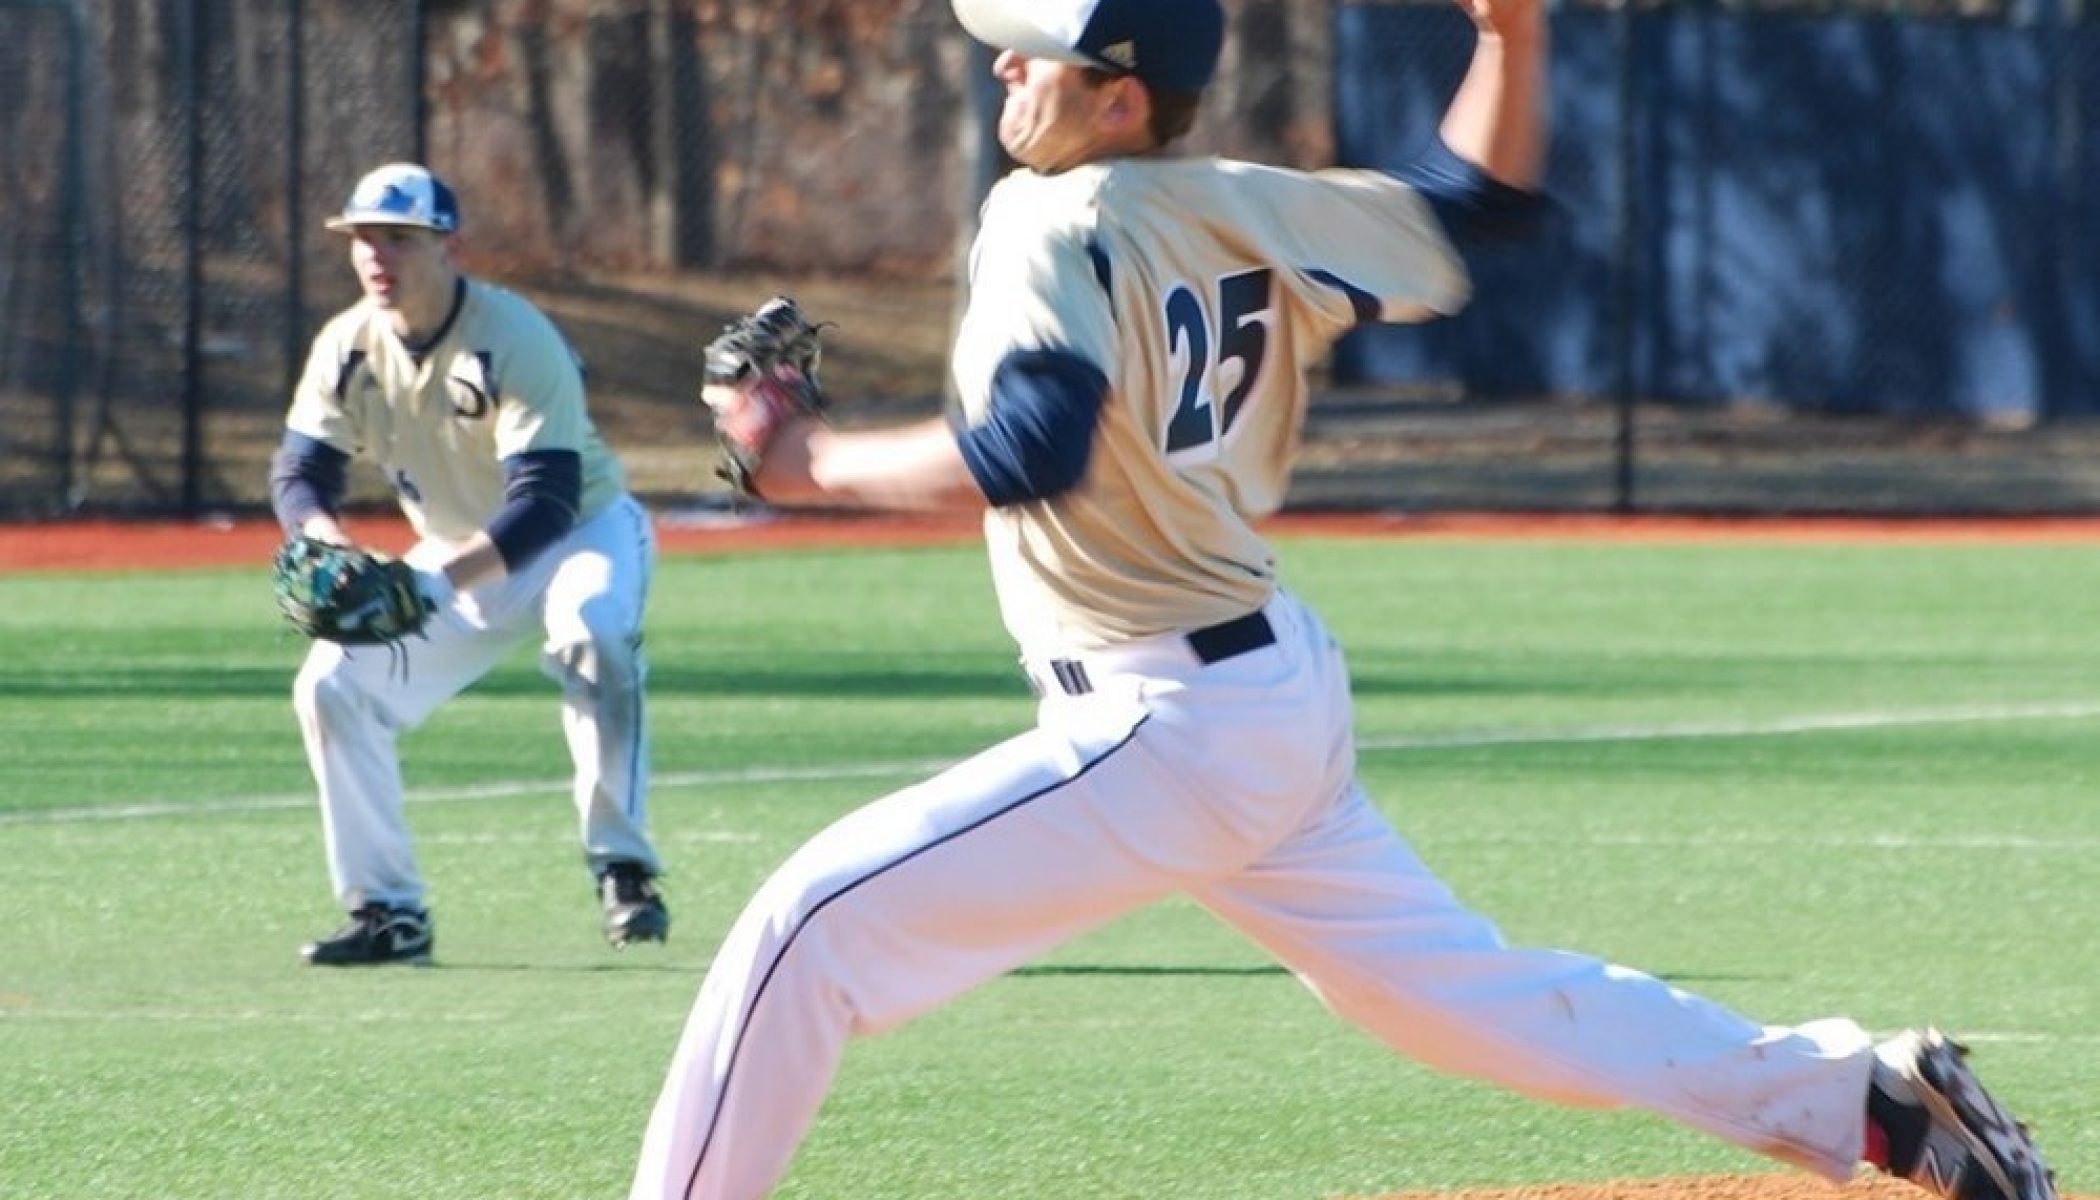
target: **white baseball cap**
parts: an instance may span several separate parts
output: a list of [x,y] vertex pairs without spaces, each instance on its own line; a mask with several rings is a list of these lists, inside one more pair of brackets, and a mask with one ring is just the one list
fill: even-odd
[[458,205],[453,191],[429,169],[416,163],[389,163],[373,170],[359,180],[341,213],[326,220],[327,229],[341,231],[362,225],[388,225],[421,227],[450,235],[459,227]]
[[955,15],[972,37],[995,48],[1012,50],[1024,55],[1131,75],[1166,91],[1200,92],[1214,75],[1223,39],[1224,15],[1218,0],[951,0]]

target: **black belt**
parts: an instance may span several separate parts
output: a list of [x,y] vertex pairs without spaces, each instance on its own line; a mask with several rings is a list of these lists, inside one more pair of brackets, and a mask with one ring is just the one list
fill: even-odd
[[[1264,614],[1258,610],[1244,616],[1190,632],[1184,636],[1188,646],[1199,662],[1206,666],[1227,660],[1248,652],[1275,644],[1277,640],[1274,630]],[[1067,695],[1085,695],[1093,690],[1083,662],[1075,659],[1052,659],[1048,664],[1056,682]]]

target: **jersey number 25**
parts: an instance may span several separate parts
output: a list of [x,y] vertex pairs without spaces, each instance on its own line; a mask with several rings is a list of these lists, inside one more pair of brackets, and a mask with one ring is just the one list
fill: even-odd
[[1169,457],[1206,458],[1225,440],[1259,378],[1268,347],[1273,279],[1271,270],[1264,268],[1224,276],[1215,281],[1215,305],[1207,305],[1188,284],[1176,284],[1166,295],[1163,306],[1171,357],[1170,371],[1180,382],[1176,403],[1165,432],[1165,452]]

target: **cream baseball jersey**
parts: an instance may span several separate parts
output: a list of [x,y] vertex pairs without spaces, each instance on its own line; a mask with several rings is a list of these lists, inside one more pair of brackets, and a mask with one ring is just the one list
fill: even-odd
[[975,424],[990,410],[999,366],[1016,352],[1060,349],[1096,365],[1109,385],[1083,480],[1058,496],[992,508],[986,519],[987,541],[1004,620],[1024,651],[1097,646],[1230,620],[1262,607],[1275,587],[1272,553],[1252,525],[1283,502],[1308,398],[1305,373],[1344,332],[1365,321],[1416,321],[1458,310],[1470,296],[1465,268],[1427,204],[1410,187],[1380,172],[1345,170],[1301,173],[1224,160],[1121,159],[1047,176],[1022,169],[1002,180],[988,198],[971,259],[971,300],[960,327],[953,370],[964,421]]
[[365,454],[381,465],[417,535],[457,542],[482,528],[505,504],[502,459],[530,450],[574,450],[582,463],[579,523],[589,520],[625,492],[624,473],[588,418],[580,365],[560,333],[540,310],[507,289],[469,278],[459,307],[446,331],[422,353],[414,353],[397,337],[384,311],[364,300],[333,319],[317,337],[286,421],[289,429],[351,454]]

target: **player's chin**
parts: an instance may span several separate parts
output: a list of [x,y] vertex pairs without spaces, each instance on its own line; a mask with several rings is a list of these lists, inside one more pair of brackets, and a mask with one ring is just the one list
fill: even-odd
[[1047,175],[1059,173],[1077,164],[1082,158],[1063,142],[1070,140],[1042,136],[1041,131],[1033,128],[1015,128],[1010,131],[1002,126],[1000,139],[1002,146],[1013,161],[1038,173]]
[[1010,107],[1002,116],[996,128],[997,137],[1002,147],[1013,160],[1025,164],[1025,156],[1038,140],[1024,113],[1016,113]]
[[1003,143],[1009,158],[1020,165],[1042,174],[1055,174],[1060,168],[1051,157],[1040,152],[1038,144],[1031,140],[1018,140],[1008,143]]

